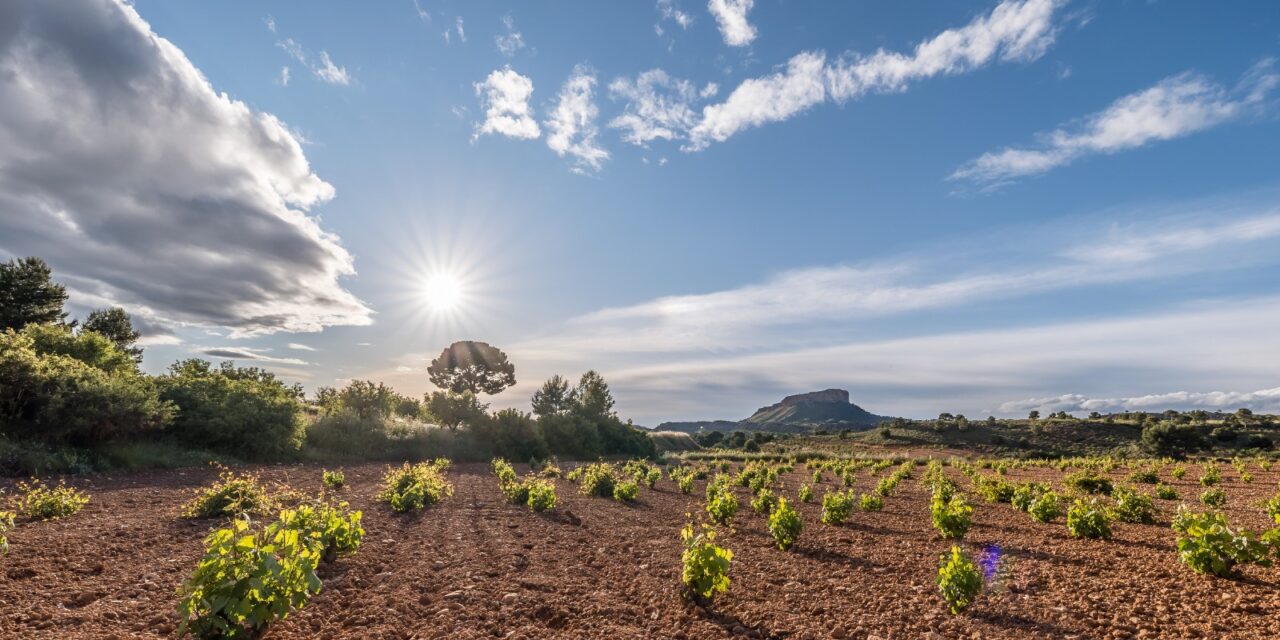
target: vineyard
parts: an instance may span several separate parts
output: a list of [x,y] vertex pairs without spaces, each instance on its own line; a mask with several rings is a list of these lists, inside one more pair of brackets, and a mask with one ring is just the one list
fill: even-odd
[[1203,463],[1086,458],[1053,463],[860,458],[802,461],[756,459],[542,465],[429,462],[412,465],[272,466],[249,470],[195,469],[4,484],[0,529],[9,549],[0,559],[0,636],[31,638],[167,637],[265,633],[266,638],[360,637],[543,638],[837,638],[904,637],[1255,638],[1280,636],[1280,466],[1254,459]]

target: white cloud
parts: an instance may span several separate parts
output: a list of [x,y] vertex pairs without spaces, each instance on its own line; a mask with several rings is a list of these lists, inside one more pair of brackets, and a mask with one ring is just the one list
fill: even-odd
[[278,83],[282,86],[288,86],[290,79],[291,71],[290,73],[290,69],[287,65],[282,67],[278,79]]
[[283,41],[277,42],[277,46],[284,50],[287,54],[298,62],[303,64],[307,63],[305,52],[299,43],[291,38],[287,38]]
[[793,57],[784,69],[765,77],[745,80],[723,103],[704,107],[702,120],[693,128],[686,150],[700,150],[715,142],[720,142],[745,129],[787,119],[829,99],[842,102],[873,92],[902,91],[914,80],[975,70],[994,61],[1024,62],[1036,59],[1051,45],[1056,34],[1053,15],[1065,0],[1005,0],[989,14],[977,18],[964,27],[945,31],[917,45],[911,55],[881,50],[869,56],[847,54],[828,64],[823,52],[804,52]]
[[1262,413],[1280,413],[1280,387],[1246,392],[1224,391],[1191,392],[1187,391],[1168,392],[1121,398],[1094,398],[1079,394],[1065,394],[1057,396],[1027,399],[1002,403],[998,410],[1005,415],[1023,415],[1034,409],[1047,413],[1065,411],[1069,413],[1142,411],[1157,412],[1169,409],[1184,410],[1203,409],[1213,411],[1231,411],[1243,407]]
[[299,365],[308,365],[309,363],[303,360],[295,358],[282,358],[269,355],[269,349],[258,349],[246,347],[198,347],[193,350],[203,355],[233,360],[250,360],[276,364]]
[[287,348],[295,350],[311,351],[313,352],[318,350],[313,347],[309,346],[305,344],[297,343],[288,343]]
[[264,23],[266,27],[270,32],[275,33],[277,30],[276,24],[273,17],[269,15],[264,19]]
[[131,5],[115,0],[78,0],[74,6],[30,0],[9,16],[0,45],[0,194],[0,251],[44,257],[75,292],[132,308],[147,308],[159,322],[227,327],[235,336],[285,331],[315,331],[330,325],[370,324],[372,311],[340,284],[340,278],[354,273],[353,261],[336,236],[323,230],[307,210],[333,198],[335,189],[312,172],[298,139],[275,117],[217,92],[176,46],[153,33]]
[[[675,23],[684,30],[687,30],[694,20],[692,16],[680,9],[674,0],[657,0],[657,7],[661,21],[671,21]],[[655,25],[658,35],[662,35],[661,25]]]
[[321,51],[321,61],[319,65],[313,68],[313,72],[318,78],[327,83],[344,86],[350,85],[350,76],[346,69],[333,63],[329,55],[326,51]]
[[655,139],[673,140],[682,138],[697,121],[697,113],[691,105],[701,96],[694,85],[686,80],[670,78],[661,68],[640,73],[634,81],[626,78],[615,79],[609,86],[610,96],[615,99],[625,99],[627,103],[622,114],[611,120],[607,126],[623,130],[623,139],[630,143],[643,146]]
[[466,34],[464,28],[464,19],[460,16],[455,19],[455,31],[460,42],[465,43],[467,42]]
[[413,4],[418,18],[424,22],[431,22],[431,14],[422,8],[419,0],[413,0]]
[[749,45],[756,37],[757,33],[755,28],[747,21],[747,15],[753,7],[754,0],[709,0],[708,9],[715,19],[726,45],[738,47]]
[[579,65],[572,73],[559,92],[555,106],[545,124],[548,131],[547,145],[561,157],[567,154],[575,158],[575,171],[582,172],[587,170],[598,171],[610,154],[599,146],[596,139],[597,131],[595,120],[598,114],[598,109],[594,102],[595,75],[588,69]]
[[510,57],[526,46],[522,34],[515,30],[513,19],[510,14],[506,14],[501,19],[507,33],[495,36],[495,43],[498,50],[505,56]]
[[1185,73],[1164,80],[1152,87],[1117,100],[1104,110],[1084,118],[1081,122],[1038,135],[1039,144],[1029,147],[1012,147],[984,154],[956,170],[951,177],[992,185],[999,185],[1020,177],[1044,173],[1088,155],[1109,154],[1186,136],[1260,112],[1267,96],[1280,82],[1280,74],[1275,73],[1273,60],[1268,59],[1259,63],[1231,90],[1199,74]]
[[485,112],[485,120],[477,126],[473,139],[485,134],[498,134],[520,139],[536,139],[542,134],[537,122],[533,117],[529,102],[534,88],[531,79],[516,72],[508,66],[490,73],[484,81],[474,84],[475,91]]

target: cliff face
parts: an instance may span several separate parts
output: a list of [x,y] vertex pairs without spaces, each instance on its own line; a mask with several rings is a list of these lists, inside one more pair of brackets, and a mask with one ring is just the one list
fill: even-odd
[[758,409],[752,416],[740,421],[677,422],[660,424],[659,429],[686,431],[691,433],[701,431],[765,430],[791,432],[804,432],[811,428],[863,429],[872,427],[891,418],[873,414],[850,402],[849,392],[840,388],[786,396],[781,402]]

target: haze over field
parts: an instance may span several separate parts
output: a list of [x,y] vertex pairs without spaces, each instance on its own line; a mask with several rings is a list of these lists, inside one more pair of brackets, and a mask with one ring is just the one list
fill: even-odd
[[1191,3],[990,0],[940,3],[927,11],[887,0],[850,3],[721,2],[577,3],[546,11],[536,5],[445,1],[249,3],[80,0],[57,2],[0,1],[0,259],[39,255],[68,288],[72,315],[119,304],[141,328],[148,372],[190,356],[262,366],[312,390],[357,379],[381,380],[414,397],[429,389],[427,363],[453,340],[484,339],[509,353],[519,383],[493,398],[493,407],[523,407],[547,377],[597,369],[610,381],[619,413],[639,422],[744,417],[788,394],[839,387],[871,413],[907,417],[1141,410],[1206,409],[1280,411],[1280,191],[1275,150],[1280,147],[1280,4],[1260,0],[1213,12]]

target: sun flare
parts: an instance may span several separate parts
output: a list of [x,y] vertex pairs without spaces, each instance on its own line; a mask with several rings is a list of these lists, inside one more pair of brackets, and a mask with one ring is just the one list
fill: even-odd
[[426,305],[434,312],[450,312],[456,310],[463,301],[465,294],[465,289],[462,282],[457,276],[447,273],[436,273],[428,276],[424,284],[423,293]]

